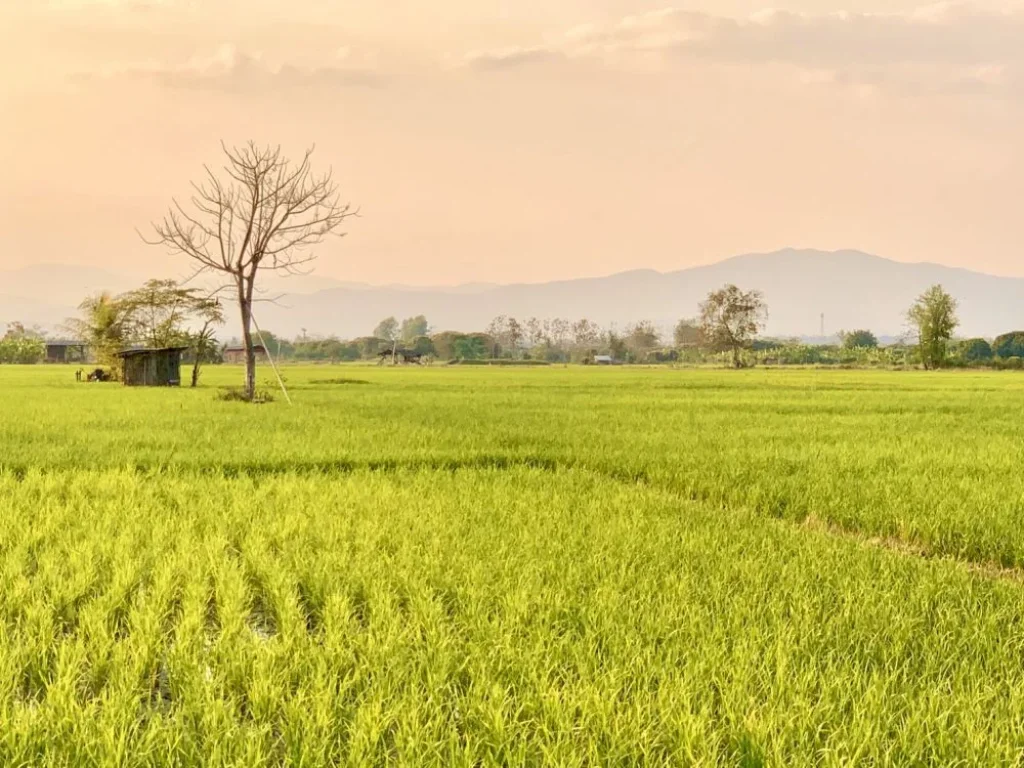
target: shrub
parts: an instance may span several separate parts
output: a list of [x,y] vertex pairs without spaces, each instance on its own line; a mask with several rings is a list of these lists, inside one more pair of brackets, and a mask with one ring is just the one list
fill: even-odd
[[990,360],[993,355],[993,350],[990,344],[984,338],[973,338],[962,342],[959,349],[961,357],[968,362],[976,362]]
[[218,399],[227,402],[251,402],[255,404],[264,404],[274,402],[274,398],[273,394],[266,390],[256,390],[251,401],[246,397],[244,389],[240,387],[224,388],[218,395]]
[[998,336],[991,347],[993,353],[1000,358],[1024,357],[1024,331],[1016,331]]
[[1024,370],[1024,357],[1016,356],[1009,356],[1011,357],[993,359],[992,363],[993,367],[1002,370]]

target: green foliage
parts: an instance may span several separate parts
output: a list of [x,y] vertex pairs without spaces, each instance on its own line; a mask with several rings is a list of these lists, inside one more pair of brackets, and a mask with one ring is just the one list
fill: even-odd
[[750,347],[752,341],[767,319],[767,306],[760,291],[743,291],[734,285],[727,285],[720,290],[711,292],[700,306],[701,335],[707,345],[714,351],[731,353],[734,367],[741,367],[743,360],[741,352]]
[[605,336],[603,347],[614,360],[625,361],[629,354],[628,346],[625,339],[613,331],[608,331]]
[[984,338],[973,338],[965,340],[958,345],[958,355],[965,361],[969,363],[985,362],[991,360],[993,356],[993,350],[990,344]]
[[242,387],[224,387],[218,394],[217,399],[224,402],[240,402],[252,404],[267,404],[275,401],[275,397],[270,391],[262,389],[258,389],[250,396]]
[[489,351],[487,346],[482,338],[478,336],[462,336],[454,341],[452,348],[452,352],[455,359],[466,361],[482,360],[487,357]]
[[948,344],[959,322],[956,313],[957,301],[944,290],[941,285],[933,285],[919,297],[908,311],[908,318],[917,331],[919,352],[922,364],[927,370],[941,367],[946,361]]
[[134,344],[158,348],[176,346],[187,347],[188,357],[193,361],[192,386],[198,385],[201,364],[214,360],[217,356],[216,327],[224,323],[223,309],[220,301],[196,289],[182,287],[172,280],[153,279],[137,289],[115,296],[105,292],[86,299],[80,306],[81,316],[67,321],[68,328],[78,337],[87,342],[98,363],[118,371],[117,353],[127,347]]
[[394,343],[394,339],[389,339],[373,336],[356,339],[351,343],[355,345],[363,359],[372,359],[377,356],[379,352],[385,349],[391,349]]
[[1024,331],[1018,331],[1001,335],[995,339],[992,345],[992,351],[998,358],[1024,357]]
[[[0,709],[0,765],[787,765],[1013,765],[1019,760],[1024,677],[1016,628],[1024,625],[1020,575],[1024,562],[1018,422],[1024,381],[1004,374],[756,370],[739,372],[572,368],[360,369],[361,386],[335,386],[316,365],[288,369],[297,404],[273,403],[254,414],[203,391],[75,387],[64,366],[0,369],[8,418],[0,421]],[[211,368],[205,375],[217,388],[231,382],[232,372]]]
[[373,337],[384,340],[388,342],[392,342],[399,339],[400,326],[398,320],[392,316],[381,321],[375,328],[372,335]]
[[871,331],[862,329],[841,333],[842,345],[845,349],[874,348],[878,347],[878,339]]
[[412,352],[427,357],[431,357],[436,355],[436,351],[433,342],[429,336],[422,335],[416,337],[409,342],[405,347]]
[[0,364],[35,364],[40,362],[45,358],[46,352],[45,341],[37,333],[27,330],[21,323],[12,323],[7,328],[4,335],[0,340]]
[[1024,370],[1024,357],[1014,356],[1002,358],[996,358],[991,361],[992,366],[1000,370]]
[[700,323],[697,319],[681,319],[675,327],[673,337],[676,348],[695,348],[701,346],[703,342],[703,338]]
[[359,360],[362,356],[362,350],[358,342],[345,342],[333,337],[322,339],[309,339],[296,341],[292,347],[292,358],[301,361],[312,361],[338,363]]
[[426,336],[429,331],[429,324],[425,315],[419,315],[415,317],[408,318],[402,321],[400,333],[400,339],[406,343],[412,343],[416,338]]
[[[298,345],[309,340],[304,338],[298,339],[294,342],[265,329],[262,329],[262,337],[267,347],[275,359],[286,360],[296,358],[297,354],[296,350]],[[298,358],[301,359],[313,359],[311,358]]]
[[124,349],[131,341],[132,320],[126,307],[119,299],[108,292],[102,292],[84,300],[80,305],[81,317],[69,319],[66,323],[67,327],[75,336],[88,344],[92,355],[98,364],[116,370],[120,364],[116,354]]
[[627,330],[624,340],[627,352],[627,360],[631,362],[645,362],[659,345],[659,334],[651,321],[641,321],[630,326]]

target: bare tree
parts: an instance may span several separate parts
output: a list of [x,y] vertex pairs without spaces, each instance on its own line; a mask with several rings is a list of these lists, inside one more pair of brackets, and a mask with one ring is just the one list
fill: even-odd
[[293,274],[316,257],[309,249],[331,234],[339,234],[343,222],[357,213],[341,201],[330,170],[320,176],[312,172],[310,161],[313,149],[307,150],[299,163],[292,163],[278,147],[262,148],[251,142],[237,149],[221,145],[227,160],[219,176],[206,166],[206,179],[194,185],[188,208],[174,199],[167,215],[153,226],[157,237],[151,243],[165,246],[170,252],[186,256],[196,264],[196,275],[211,271],[225,276],[226,287],[236,293],[241,315],[242,337],[246,357],[245,396],[251,400],[255,393],[256,354],[252,334],[254,302],[258,275],[264,271]]

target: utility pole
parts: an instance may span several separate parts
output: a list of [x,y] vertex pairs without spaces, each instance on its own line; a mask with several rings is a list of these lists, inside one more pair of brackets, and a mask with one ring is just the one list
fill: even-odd
[[825,335],[825,314],[821,312],[820,319],[820,336],[824,341]]

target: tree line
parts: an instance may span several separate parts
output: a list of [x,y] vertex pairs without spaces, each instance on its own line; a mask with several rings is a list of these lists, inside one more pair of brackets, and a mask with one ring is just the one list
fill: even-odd
[[398,348],[439,359],[473,361],[496,360],[557,363],[590,363],[602,356],[623,363],[726,363],[734,367],[761,364],[802,365],[922,366],[929,369],[951,366],[983,366],[1024,369],[1024,330],[1003,334],[991,341],[981,338],[957,339],[953,335],[959,324],[956,300],[939,286],[933,286],[916,299],[906,313],[910,331],[902,341],[883,347],[871,330],[859,329],[839,333],[839,344],[807,344],[795,339],[776,339],[759,336],[767,319],[768,307],[761,292],[728,285],[710,293],[700,306],[698,317],[681,319],[667,340],[650,321],[638,321],[620,331],[603,327],[589,319],[495,317],[483,332],[432,331],[427,317],[419,315],[401,320],[391,316],[379,322],[370,335],[351,340],[306,335],[290,340],[265,332],[271,351],[286,360],[339,362],[379,358],[382,353]]
[[[196,275],[212,274],[221,278],[221,288],[231,294],[239,312],[245,361],[244,395],[251,400],[255,394],[256,340],[260,329],[252,312],[263,274],[294,274],[315,259],[313,248],[331,236],[344,236],[343,226],[359,212],[343,201],[330,171],[315,173],[310,149],[295,163],[274,146],[261,147],[251,142],[237,148],[222,144],[223,164],[218,170],[206,165],[187,200],[172,199],[166,214],[153,224],[148,242],[191,264]],[[450,359],[475,360],[491,357],[586,363],[600,354],[625,362],[657,362],[689,356],[717,356],[738,367],[758,362],[758,336],[767,318],[767,307],[761,294],[729,285],[711,293],[701,305],[699,318],[680,322],[668,346],[650,322],[638,322],[620,332],[600,328],[590,320],[496,318],[486,330],[476,333],[430,333],[426,318],[386,319],[367,337],[348,341],[302,337],[288,342],[272,334],[262,334],[283,358],[343,360],[380,356],[390,343],[394,361],[400,338],[414,353]],[[915,355],[927,369],[951,363],[957,303],[936,285],[917,300],[907,315],[917,334]],[[104,355],[115,346],[117,330],[122,322],[120,300],[101,296],[83,307],[89,318],[80,334]],[[999,338],[994,345],[975,339],[961,352],[975,363],[1017,348],[1018,341]],[[212,327],[223,319],[218,309],[189,304],[194,295],[180,306],[212,338]],[[20,360],[38,353],[38,344],[11,338],[7,354]],[[867,332],[843,338],[849,349],[872,349]],[[195,336],[188,345],[197,362],[210,353]]]
[[[592,363],[603,357],[622,363],[726,363],[736,368],[751,365],[817,365],[898,366],[921,365],[928,369],[952,366],[1024,367],[1024,332],[1005,333],[991,341],[982,338],[954,339],[958,324],[956,300],[937,285],[926,290],[906,312],[915,337],[883,348],[869,329],[841,332],[839,345],[812,345],[793,340],[760,337],[769,310],[761,293],[728,285],[708,295],[695,318],[680,319],[669,339],[664,339],[651,321],[638,321],[619,331],[587,319],[495,317],[482,332],[434,331],[425,315],[384,318],[367,336],[345,340],[333,336],[285,338],[267,330],[261,336],[272,355],[286,361],[335,362],[397,358],[396,351],[446,361],[504,361],[528,363]],[[225,346],[214,334],[225,318],[219,299],[168,280],[151,280],[134,290],[118,295],[102,293],[83,300],[79,317],[68,320],[64,330],[89,346],[93,360],[116,371],[116,353],[131,346],[183,347],[192,366],[193,387],[198,381],[202,364],[222,362]],[[36,363],[45,357],[45,333],[11,322],[0,342],[0,363]]]

